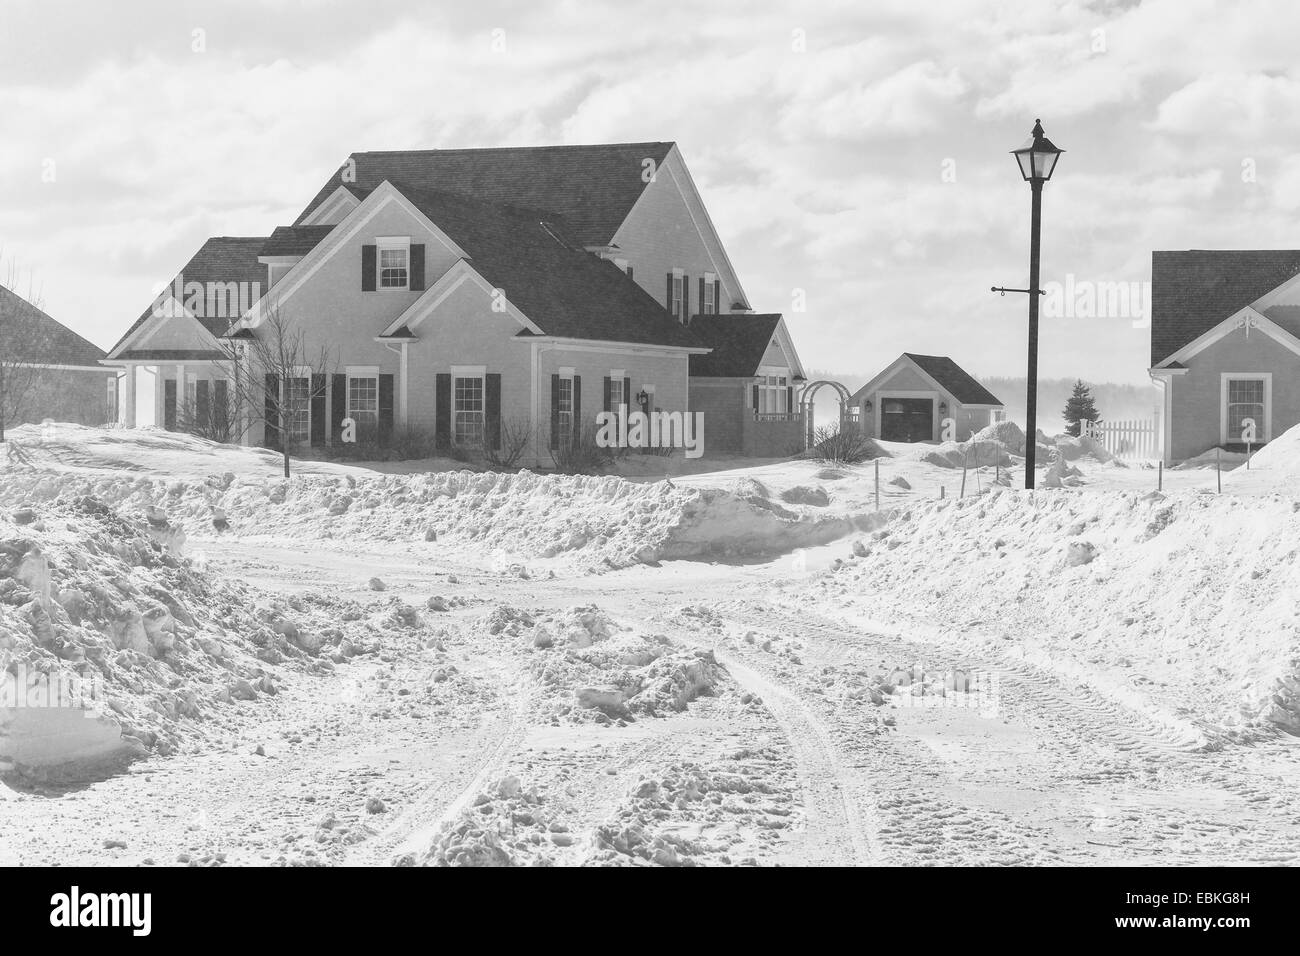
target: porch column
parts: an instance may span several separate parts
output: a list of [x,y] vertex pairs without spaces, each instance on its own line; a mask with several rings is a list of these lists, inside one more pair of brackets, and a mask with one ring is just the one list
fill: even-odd
[[152,367],[154,371],[154,427],[163,429],[165,420],[164,416],[165,402],[165,366],[159,364]]
[[401,428],[406,429],[408,424],[408,342],[402,342],[400,356],[400,383],[398,397],[398,423]]
[[136,389],[137,384],[136,365],[132,363],[126,365],[124,389],[118,418],[125,428],[136,428],[137,413],[136,404],[137,400]]

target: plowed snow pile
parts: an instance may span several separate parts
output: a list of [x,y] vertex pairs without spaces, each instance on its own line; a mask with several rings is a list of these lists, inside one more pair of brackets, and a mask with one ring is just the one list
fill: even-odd
[[977,497],[920,503],[900,513],[888,528],[862,540],[844,562],[821,581],[819,598],[864,618],[890,620],[908,617],[958,631],[975,651],[1024,657],[1070,678],[1087,682],[1174,728],[1196,728],[1208,741],[1249,738],[1278,728],[1300,734],[1300,515],[1293,501],[1194,494],[1094,495],[998,491]]
[[[363,624],[340,625],[340,618],[361,619],[361,613],[326,597],[268,598],[246,586],[207,573],[170,549],[178,537],[162,518],[149,524],[128,518],[94,497],[67,497],[0,512],[0,675],[12,695],[0,709],[7,725],[22,701],[45,702],[38,694],[53,688],[75,688],[77,701],[116,720],[137,756],[152,751],[164,754],[201,743],[221,727],[221,717],[235,700],[252,703],[276,693],[282,669],[327,670],[364,649]],[[11,768],[41,777],[36,768]]]
[[678,487],[667,481],[640,485],[616,477],[558,476],[461,472],[369,477],[305,475],[287,480],[274,477],[235,478],[232,473],[200,479],[169,480],[125,474],[86,474],[19,468],[0,473],[0,500],[15,502],[71,501],[88,494],[129,513],[142,514],[159,507],[169,521],[192,537],[228,532],[243,537],[416,541],[437,539],[472,544],[479,550],[499,549],[539,559],[567,555],[588,569],[707,555],[775,553],[830,541],[850,530],[845,518],[804,516],[757,496],[745,496],[722,490]]
[[511,650],[529,657],[529,669],[540,690],[539,719],[553,723],[581,721],[603,722],[682,711],[698,696],[712,693],[723,673],[710,652],[684,649],[662,635],[646,634],[619,626],[595,606],[577,607],[561,613],[535,615],[509,606],[499,606],[483,618],[480,625],[490,637],[511,641]]

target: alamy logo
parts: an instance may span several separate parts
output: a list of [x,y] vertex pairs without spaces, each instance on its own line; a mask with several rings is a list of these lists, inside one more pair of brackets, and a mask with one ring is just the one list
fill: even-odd
[[658,411],[629,413],[627,404],[620,404],[617,412],[609,411],[599,412],[596,417],[597,430],[595,440],[599,448],[683,448],[687,458],[700,458],[703,453],[704,431],[703,413],[664,412]]
[[182,309],[197,318],[219,318],[232,320],[240,318],[261,298],[261,283],[237,281],[185,281],[184,275],[178,275],[170,286],[156,286],[153,314],[171,317]]
[[61,928],[94,927],[130,927],[136,937],[149,936],[151,929],[151,893],[82,893],[77,885],[73,885],[68,893],[56,893],[51,898],[50,925]]

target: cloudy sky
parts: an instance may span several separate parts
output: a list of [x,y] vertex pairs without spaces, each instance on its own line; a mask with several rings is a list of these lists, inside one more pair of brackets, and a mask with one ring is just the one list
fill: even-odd
[[[755,307],[785,313],[808,368],[871,374],[904,350],[950,354],[977,375],[1024,371],[1025,298],[990,294],[989,286],[1027,284],[1029,193],[1006,151],[1021,144],[1037,116],[1066,155],[1045,191],[1044,282],[1072,283],[1077,297],[1101,283],[1146,283],[1152,249],[1300,247],[1300,79],[1294,66],[1300,8],[1288,1],[1000,2],[707,3],[445,2],[315,2],[132,0],[122,3],[3,0],[0,27],[0,261],[20,269],[20,292],[34,287],[47,312],[103,346],[109,346],[208,235],[263,235],[292,218],[353,150],[677,140]],[[1145,382],[1148,335],[1140,314],[1090,315],[1086,299],[1043,323],[1042,375]]]

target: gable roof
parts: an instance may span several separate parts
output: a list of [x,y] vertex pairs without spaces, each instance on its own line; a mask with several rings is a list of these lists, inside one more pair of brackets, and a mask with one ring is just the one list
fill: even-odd
[[917,354],[904,352],[903,356],[910,360],[934,380],[957,401],[964,405],[993,405],[1002,406],[1002,402],[972,376],[959,366],[949,357]]
[[[173,289],[178,281],[183,286],[191,281],[203,284],[235,282],[247,284],[247,288],[265,292],[266,266],[257,261],[267,237],[214,237],[208,239],[168,285]],[[240,316],[203,316],[196,318],[212,335],[220,336]],[[110,350],[111,355],[154,314],[156,302],[151,302],[149,306]]]
[[259,252],[259,256],[304,256],[323,240],[334,227],[330,225],[321,225],[305,226],[295,225],[293,226],[279,226],[274,229],[270,237],[266,239]]
[[713,351],[704,355],[690,355],[689,375],[699,377],[750,377],[756,374],[781,320],[781,314],[713,314],[695,316],[690,327],[706,347],[711,347]]
[[[328,180],[297,219],[297,225],[342,184],[358,195],[386,180],[405,183],[415,189],[454,192],[501,204],[544,210],[566,220],[577,245],[608,245],[648,183],[642,180],[645,159],[660,165],[675,144],[667,142],[592,145],[357,152]],[[355,170],[355,180],[345,184],[340,177],[343,169]]]
[[1156,251],[1152,253],[1151,330],[1151,367],[1156,365],[1300,272],[1300,250],[1189,250],[1185,251]]
[[505,295],[506,299],[549,336],[679,347],[703,347],[697,335],[673,319],[660,304],[613,263],[584,250],[572,236],[571,225],[550,213],[487,202],[454,192],[421,190],[395,181],[391,185],[465,251],[474,270]]
[[7,288],[0,286],[0,314],[14,319],[15,330],[25,345],[33,347],[29,359],[24,360],[39,364],[81,366],[97,366],[106,353],[100,348],[54,319],[42,310]]

